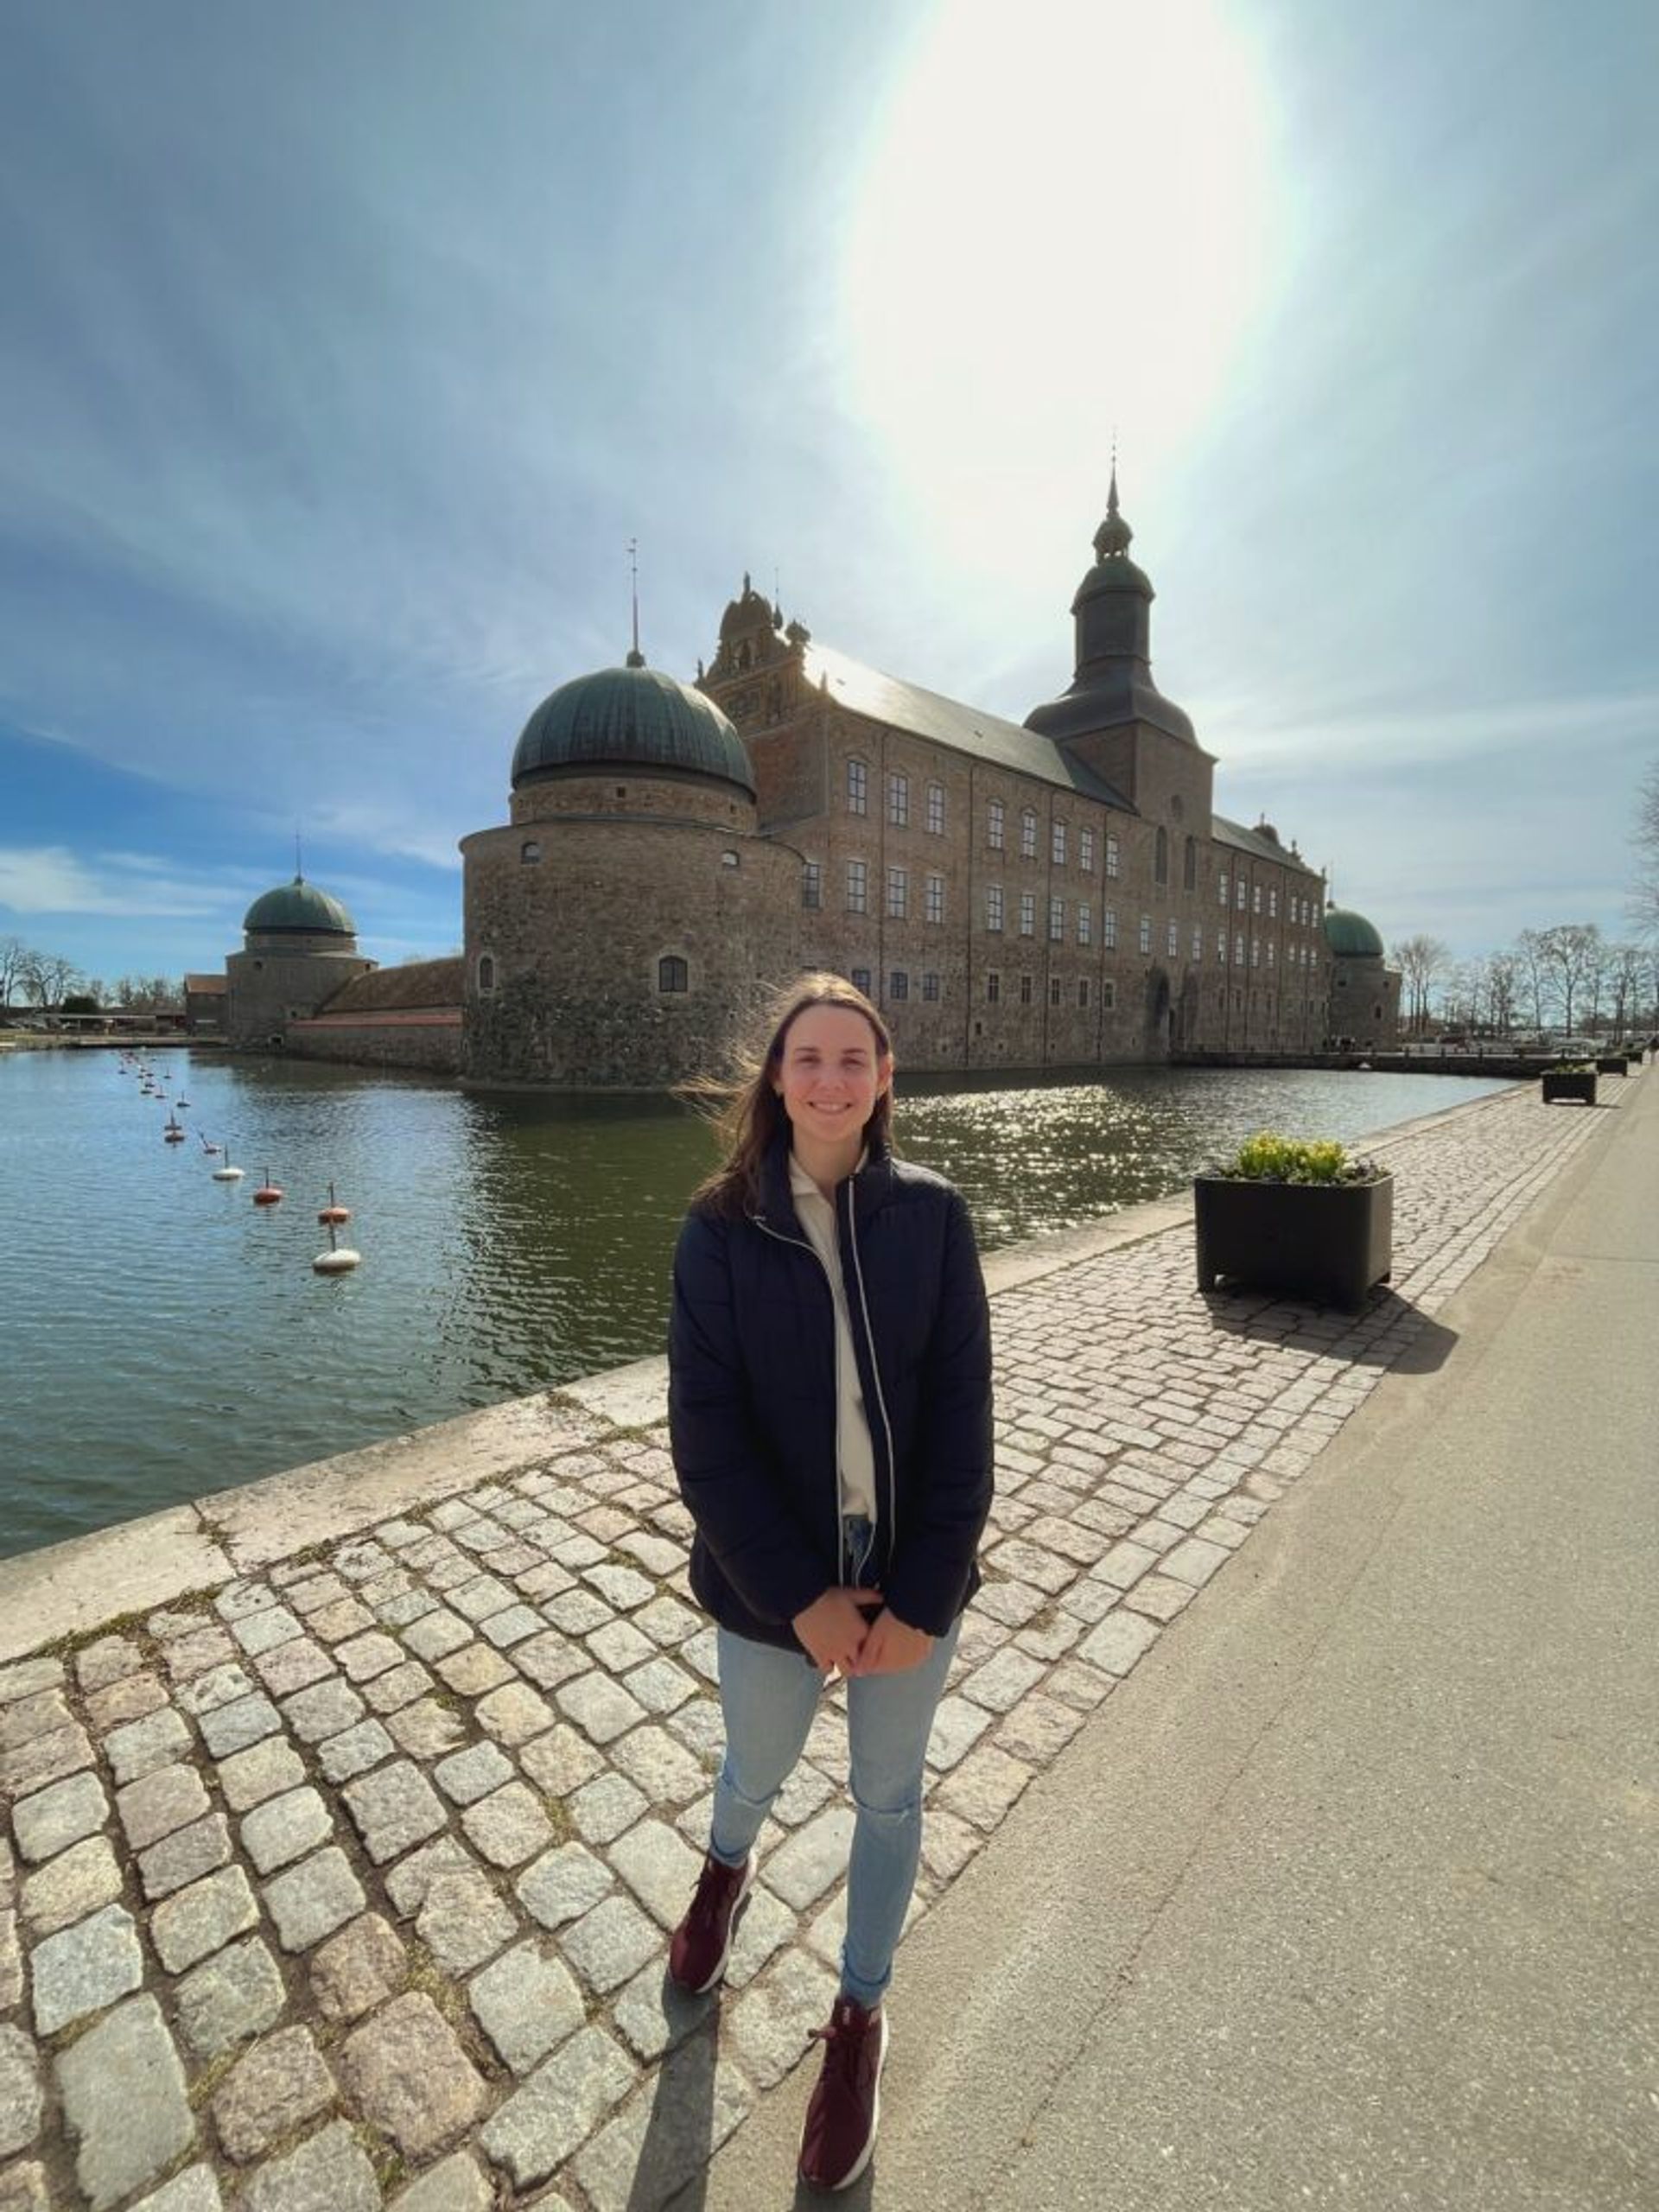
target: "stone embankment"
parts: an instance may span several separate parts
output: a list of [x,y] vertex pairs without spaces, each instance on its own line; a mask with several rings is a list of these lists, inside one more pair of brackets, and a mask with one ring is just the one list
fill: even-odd
[[[686,1600],[685,1522],[664,1442],[660,1369],[652,1366],[224,1497],[0,1568],[0,2212],[457,2211],[520,2203],[636,2212],[668,2198],[795,2063],[833,1994],[847,1837],[844,1728],[830,1697],[775,1814],[723,1996],[687,2003],[664,1986],[665,1942],[696,1876],[721,1738],[710,1630]],[[919,1915],[969,1863],[1027,1787],[1233,1555],[1394,1363],[1444,1356],[1434,1313],[1601,1121],[1598,1112],[1544,1108],[1530,1089],[1455,1109],[1376,1145],[1397,1173],[1395,1279],[1356,1318],[1194,1290],[1189,1210],[1179,1205],[993,1259],[1000,1483],[985,1570],[935,1732]]]

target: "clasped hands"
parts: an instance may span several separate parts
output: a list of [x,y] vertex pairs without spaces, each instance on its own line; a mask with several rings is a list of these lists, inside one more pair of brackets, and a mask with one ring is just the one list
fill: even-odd
[[927,1632],[908,1626],[887,1609],[879,1590],[844,1586],[833,1586],[792,1618],[791,1625],[809,1655],[823,1675],[853,1678],[906,1671],[924,1662],[934,1640]]

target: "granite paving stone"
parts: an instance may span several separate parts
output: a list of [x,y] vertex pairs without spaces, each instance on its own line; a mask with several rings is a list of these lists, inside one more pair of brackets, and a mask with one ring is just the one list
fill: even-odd
[[104,1739],[103,1749],[117,1784],[127,1783],[177,1758],[191,1746],[191,1732],[185,1719],[169,1707],[113,1729]]
[[217,1707],[227,1705],[255,1694],[255,1681],[243,1666],[232,1660],[212,1668],[179,1686],[174,1693],[174,1703],[193,1717],[198,1717]]
[[490,2103],[488,2087],[431,1999],[422,1992],[410,1992],[392,2000],[347,2037],[337,2056],[340,2081],[357,2112],[392,2137],[405,2158],[422,2160],[454,2144],[478,2121]]
[[600,1564],[582,1569],[582,1580],[602,1595],[608,1604],[619,1611],[629,1611],[644,1605],[658,1594],[656,1584],[632,1567],[613,1564]]
[[497,1649],[507,1649],[543,1631],[546,1624],[542,1616],[528,1605],[516,1604],[486,1617],[479,1624],[480,1634]]
[[936,1771],[947,1771],[957,1764],[990,1726],[994,1716],[989,1708],[972,1702],[963,1696],[948,1694],[942,1698],[936,1712],[926,1752],[927,1764]]
[[331,1834],[332,1823],[328,1808],[315,1788],[302,1787],[259,1805],[241,1821],[240,1845],[263,1876],[307,1853]]
[[434,1662],[456,1650],[473,1639],[472,1625],[452,1611],[442,1607],[410,1623],[402,1632],[402,1639],[410,1650],[423,1660]]
[[626,1690],[595,1670],[563,1684],[554,1693],[560,1711],[599,1745],[607,1745],[646,1718],[645,1711]]
[[181,1764],[156,1770],[117,1793],[117,1811],[130,1848],[139,1850],[207,1813],[210,1803],[200,1775],[194,1767]]
[[613,1877],[607,1866],[581,1844],[572,1842],[557,1847],[539,1858],[518,1878],[514,1890],[527,1910],[544,1927],[554,1930],[584,1916],[613,1887]]
[[319,2010],[330,2022],[348,2023],[375,2009],[403,1987],[409,1975],[408,1958],[404,1945],[388,1923],[378,1914],[370,1911],[360,1916],[317,1950],[309,1962],[310,1986]]
[[1086,1635],[1077,1647],[1077,1656],[1084,1662],[1116,1677],[1128,1674],[1157,1638],[1158,1625],[1134,1610],[1116,1608]]
[[[175,1682],[181,1682],[225,1663],[235,1661],[237,1649],[223,1628],[197,1622],[175,1640],[165,1642],[162,1654],[169,1674]],[[165,1616],[154,1616],[149,1624],[152,1634],[161,1635],[155,1621]]]
[[363,1684],[362,1694],[372,1711],[390,1716],[423,1697],[435,1687],[429,1671],[420,1662],[410,1658]]
[[232,1583],[218,1592],[213,1600],[213,1610],[226,1622],[235,1622],[274,1607],[278,1604],[277,1593],[268,1582],[238,1580]]
[[45,2169],[36,2161],[19,2162],[0,2171],[0,2212],[54,2212],[48,2194]]
[[89,1740],[79,1724],[72,1724],[27,1739],[0,1756],[0,1793],[21,1797],[92,1765],[93,1752]]
[[204,2164],[189,2167],[132,2207],[132,2212],[223,2212],[224,2202],[217,2178],[211,2167]]
[[11,1749],[35,1738],[73,1725],[73,1716],[60,1688],[54,1688],[0,1707],[0,1749]]
[[282,1974],[263,1938],[253,1936],[216,1953],[183,1975],[175,1993],[180,2030],[187,2045],[197,2060],[207,2061],[273,2026],[286,2008],[287,1994]]
[[447,1973],[456,1976],[470,1972],[512,1941],[520,1933],[520,1924],[485,1875],[474,1866],[438,1872],[428,1886],[416,1919],[416,1934]]
[[476,1698],[516,1679],[514,1666],[488,1643],[475,1640],[436,1662],[436,1671],[449,1689],[461,1695]]
[[774,2087],[798,2061],[812,2030],[827,2020],[837,1993],[839,1977],[834,1970],[804,1952],[794,1949],[743,1994],[730,2014],[730,2044],[749,2075],[762,2090]]
[[[677,1806],[686,1802],[708,1783],[707,1771],[695,1755],[658,1726],[649,1725],[635,1730],[613,1745],[609,1753],[613,1763],[653,1803]],[[543,1775],[533,1776],[545,1788],[550,1787]],[[565,1789],[555,1793],[563,1796]]]
[[0,2024],[0,2158],[7,2158],[33,2144],[40,2130],[43,2109],[43,2095],[34,2044],[16,2026]]
[[272,1650],[280,1644],[303,1635],[303,1625],[291,1611],[279,1605],[273,1605],[232,1622],[230,1631],[241,1649],[251,1657]]
[[259,1692],[217,1707],[200,1715],[197,1721],[208,1748],[216,1759],[221,1759],[281,1731],[282,1720],[273,1703]]
[[446,1795],[456,1804],[469,1805],[515,1777],[517,1770],[495,1744],[485,1742],[448,1756],[434,1769],[433,1778]]
[[158,1955],[169,1974],[178,1974],[257,1924],[258,1908],[245,1871],[238,1866],[232,1866],[198,1881],[158,1904],[150,1919],[150,1937]]
[[365,1719],[336,1735],[327,1738],[317,1748],[317,1761],[327,1779],[336,1783],[353,1778],[392,1756],[397,1747],[385,1727],[377,1719]]
[[[709,1999],[681,1992],[668,1977],[660,1960],[641,1969],[612,2000],[611,2015],[616,2030],[636,2056],[647,2066],[655,2063],[709,2018]],[[794,1928],[793,1916],[788,1916],[790,1929]]]
[[324,1570],[320,1572],[308,1572],[304,1579],[289,1586],[286,1592],[286,1601],[295,1611],[307,1618],[328,1605],[340,1600],[350,1601],[350,1586],[331,1571]]
[[607,1670],[618,1675],[657,1656],[656,1644],[631,1623],[620,1618],[610,1620],[585,1639],[591,1656]]
[[53,1857],[85,1836],[94,1836],[108,1819],[108,1802],[101,1781],[93,1774],[73,1774],[66,1779],[33,1794],[11,1808],[11,1832],[23,1857],[34,1861]]
[[497,2201],[493,2186],[472,2153],[461,2150],[448,2157],[391,2200],[390,2212],[491,2212]]
[[556,2050],[492,2116],[480,2133],[483,2146],[492,2159],[506,2169],[515,2187],[521,2190],[551,2176],[580,2146],[634,2085],[635,2069],[624,2050],[601,2026],[586,2027]]
[[296,2150],[267,2162],[251,2177],[238,2212],[380,2212],[384,2201],[373,2166],[348,2123],[340,2120],[313,2134]]
[[335,2100],[334,2082],[308,2029],[298,2025],[278,2030],[262,2039],[235,2065],[213,2100],[213,2112],[221,2148],[238,2164],[246,2164],[264,2155],[302,2125],[331,2107]]
[[701,1871],[702,1855],[689,1847],[674,1830],[658,1820],[648,1819],[639,1821],[611,1846],[608,1860],[632,1891],[665,1930],[671,1930],[686,1911]]
[[386,1891],[399,1917],[410,1918],[419,1911],[433,1883],[442,1875],[454,1872],[480,1871],[473,1857],[458,1838],[448,1832],[390,1867],[384,1877]]
[[353,1682],[362,1683],[398,1664],[404,1657],[404,1649],[397,1640],[377,1628],[339,1644],[334,1655],[342,1670]]
[[526,2074],[559,2043],[584,2023],[586,2005],[576,1982],[545,1939],[532,1938],[518,1944],[474,1976],[468,1986],[468,2002],[477,2021],[505,2063],[516,2074]]
[[143,1977],[143,1955],[134,1920],[124,1906],[111,1903],[79,1923],[43,1939],[34,1949],[31,1960],[34,2020],[37,2035],[47,2035],[89,2013],[105,2009],[140,1986]]
[[841,1802],[826,1808],[786,1839],[766,1862],[766,1885],[798,1911],[805,1911],[845,1872],[855,1816],[851,1807]]
[[549,1622],[569,1637],[584,1637],[611,1624],[615,1618],[614,1610],[594,1592],[585,1589],[574,1589],[547,1602],[542,1609]]
[[66,1678],[62,1661],[55,1656],[43,1656],[15,1662],[0,1669],[0,1707],[56,1687]]
[[350,1728],[364,1717],[365,1707],[358,1693],[337,1675],[296,1692],[283,1701],[283,1714],[289,1728],[306,1744],[315,1744]]
[[379,1866],[437,1833],[446,1824],[443,1805],[420,1770],[405,1758],[384,1766],[346,1784],[340,1792],[371,1858]]
[[663,2204],[690,2186],[705,2162],[724,2143],[753,2107],[755,2092],[735,2065],[716,2059],[712,2034],[681,2047],[658,2082],[636,2093],[625,2107],[577,2155],[571,2168],[594,2212],[630,2212],[642,2203]]
[[588,1671],[592,1662],[584,1648],[550,1627],[535,1637],[514,1647],[512,1656],[514,1667],[544,1690],[555,1689],[559,1684]]
[[290,1953],[307,1949],[319,1942],[365,1909],[367,1899],[342,1849],[330,1845],[310,1858],[272,1878],[264,1887],[264,1902],[274,1922],[283,1948]]
[[348,1595],[311,1611],[306,1624],[312,1633],[333,1645],[373,1628],[375,1616],[358,1599]]
[[156,1998],[147,1993],[132,1999],[89,2030],[58,2061],[58,2077],[67,2127],[76,2145],[76,2178],[92,2212],[103,2212],[161,2177],[191,2145],[195,2134],[182,2069]]
[[608,1844],[646,1812],[648,1801],[639,1789],[624,1776],[607,1770],[569,1796],[567,1808],[570,1819],[583,1840],[595,1847]]
[[121,1896],[123,1878],[116,1856],[105,1835],[86,1837],[28,1876],[22,1885],[22,1920],[32,1936],[37,1939],[82,1919]]
[[543,1849],[553,1840],[553,1827],[536,1794],[523,1782],[514,1780],[461,1811],[461,1826],[476,1849],[493,1865],[501,1867],[518,1866]]
[[401,1750],[419,1759],[435,1759],[465,1742],[467,1729],[459,1714],[433,1697],[425,1697],[388,1717],[385,1726]]
[[219,1780],[226,1802],[232,1811],[242,1814],[303,1782],[305,1767],[292,1746],[283,1738],[272,1738],[225,1759],[218,1768]]
[[148,1670],[141,1670],[117,1680],[86,1697],[86,1713],[93,1731],[100,1735],[125,1722],[138,1719],[166,1705],[168,1693],[158,1676]]
[[231,1840],[224,1815],[214,1813],[187,1827],[180,1827],[138,1854],[138,1868],[146,1898],[154,1900],[168,1895],[226,1862],[231,1855]]
[[480,1700],[474,1714],[479,1726],[493,1738],[510,1746],[518,1746],[546,1732],[555,1722],[556,1715],[539,1692],[516,1680],[488,1693]]
[[592,1990],[602,1996],[619,1986],[663,1945],[659,1931],[629,1897],[617,1894],[607,1897],[562,1932],[561,1942],[565,1954]]
[[506,1609],[516,1602],[516,1592],[496,1576],[479,1575],[451,1590],[448,1595],[448,1605],[468,1619],[477,1624],[492,1614]]
[[311,1637],[302,1637],[257,1656],[251,1663],[270,1695],[280,1699],[332,1675],[335,1670],[330,1655]]

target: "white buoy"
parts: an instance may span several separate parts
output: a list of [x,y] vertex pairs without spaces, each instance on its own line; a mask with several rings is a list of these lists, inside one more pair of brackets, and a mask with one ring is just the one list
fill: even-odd
[[361,1255],[356,1249],[339,1245],[334,1224],[332,1221],[327,1224],[329,1239],[329,1249],[315,1255],[312,1263],[314,1271],[322,1274],[338,1274],[351,1271],[360,1264]]
[[242,1179],[245,1173],[244,1169],[231,1163],[228,1145],[225,1148],[224,1163],[212,1171],[212,1179],[228,1182]]

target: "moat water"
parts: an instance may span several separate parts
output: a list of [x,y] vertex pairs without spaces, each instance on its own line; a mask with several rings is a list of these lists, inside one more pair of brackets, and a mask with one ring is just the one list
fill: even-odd
[[[16,1553],[607,1368],[663,1347],[670,1254],[687,1193],[713,1161],[709,1135],[697,1116],[664,1099],[479,1097],[418,1078],[173,1050],[150,1054],[165,1095],[146,1098],[112,1050],[0,1054],[0,1554]],[[903,1084],[897,1125],[900,1150],[951,1175],[969,1197],[986,1249],[1077,1224],[1178,1189],[1195,1170],[1259,1127],[1357,1139],[1503,1086],[1480,1078],[1361,1073],[1152,1070],[1012,1084],[930,1079]],[[327,1236],[315,1220],[331,1180],[354,1217],[342,1236],[363,1255],[359,1269],[332,1280],[311,1269]],[[216,1183],[202,1138],[228,1144],[243,1181]],[[287,1195],[271,1208],[251,1203],[267,1171]],[[189,1132],[179,1145],[162,1137],[169,1109]]]

